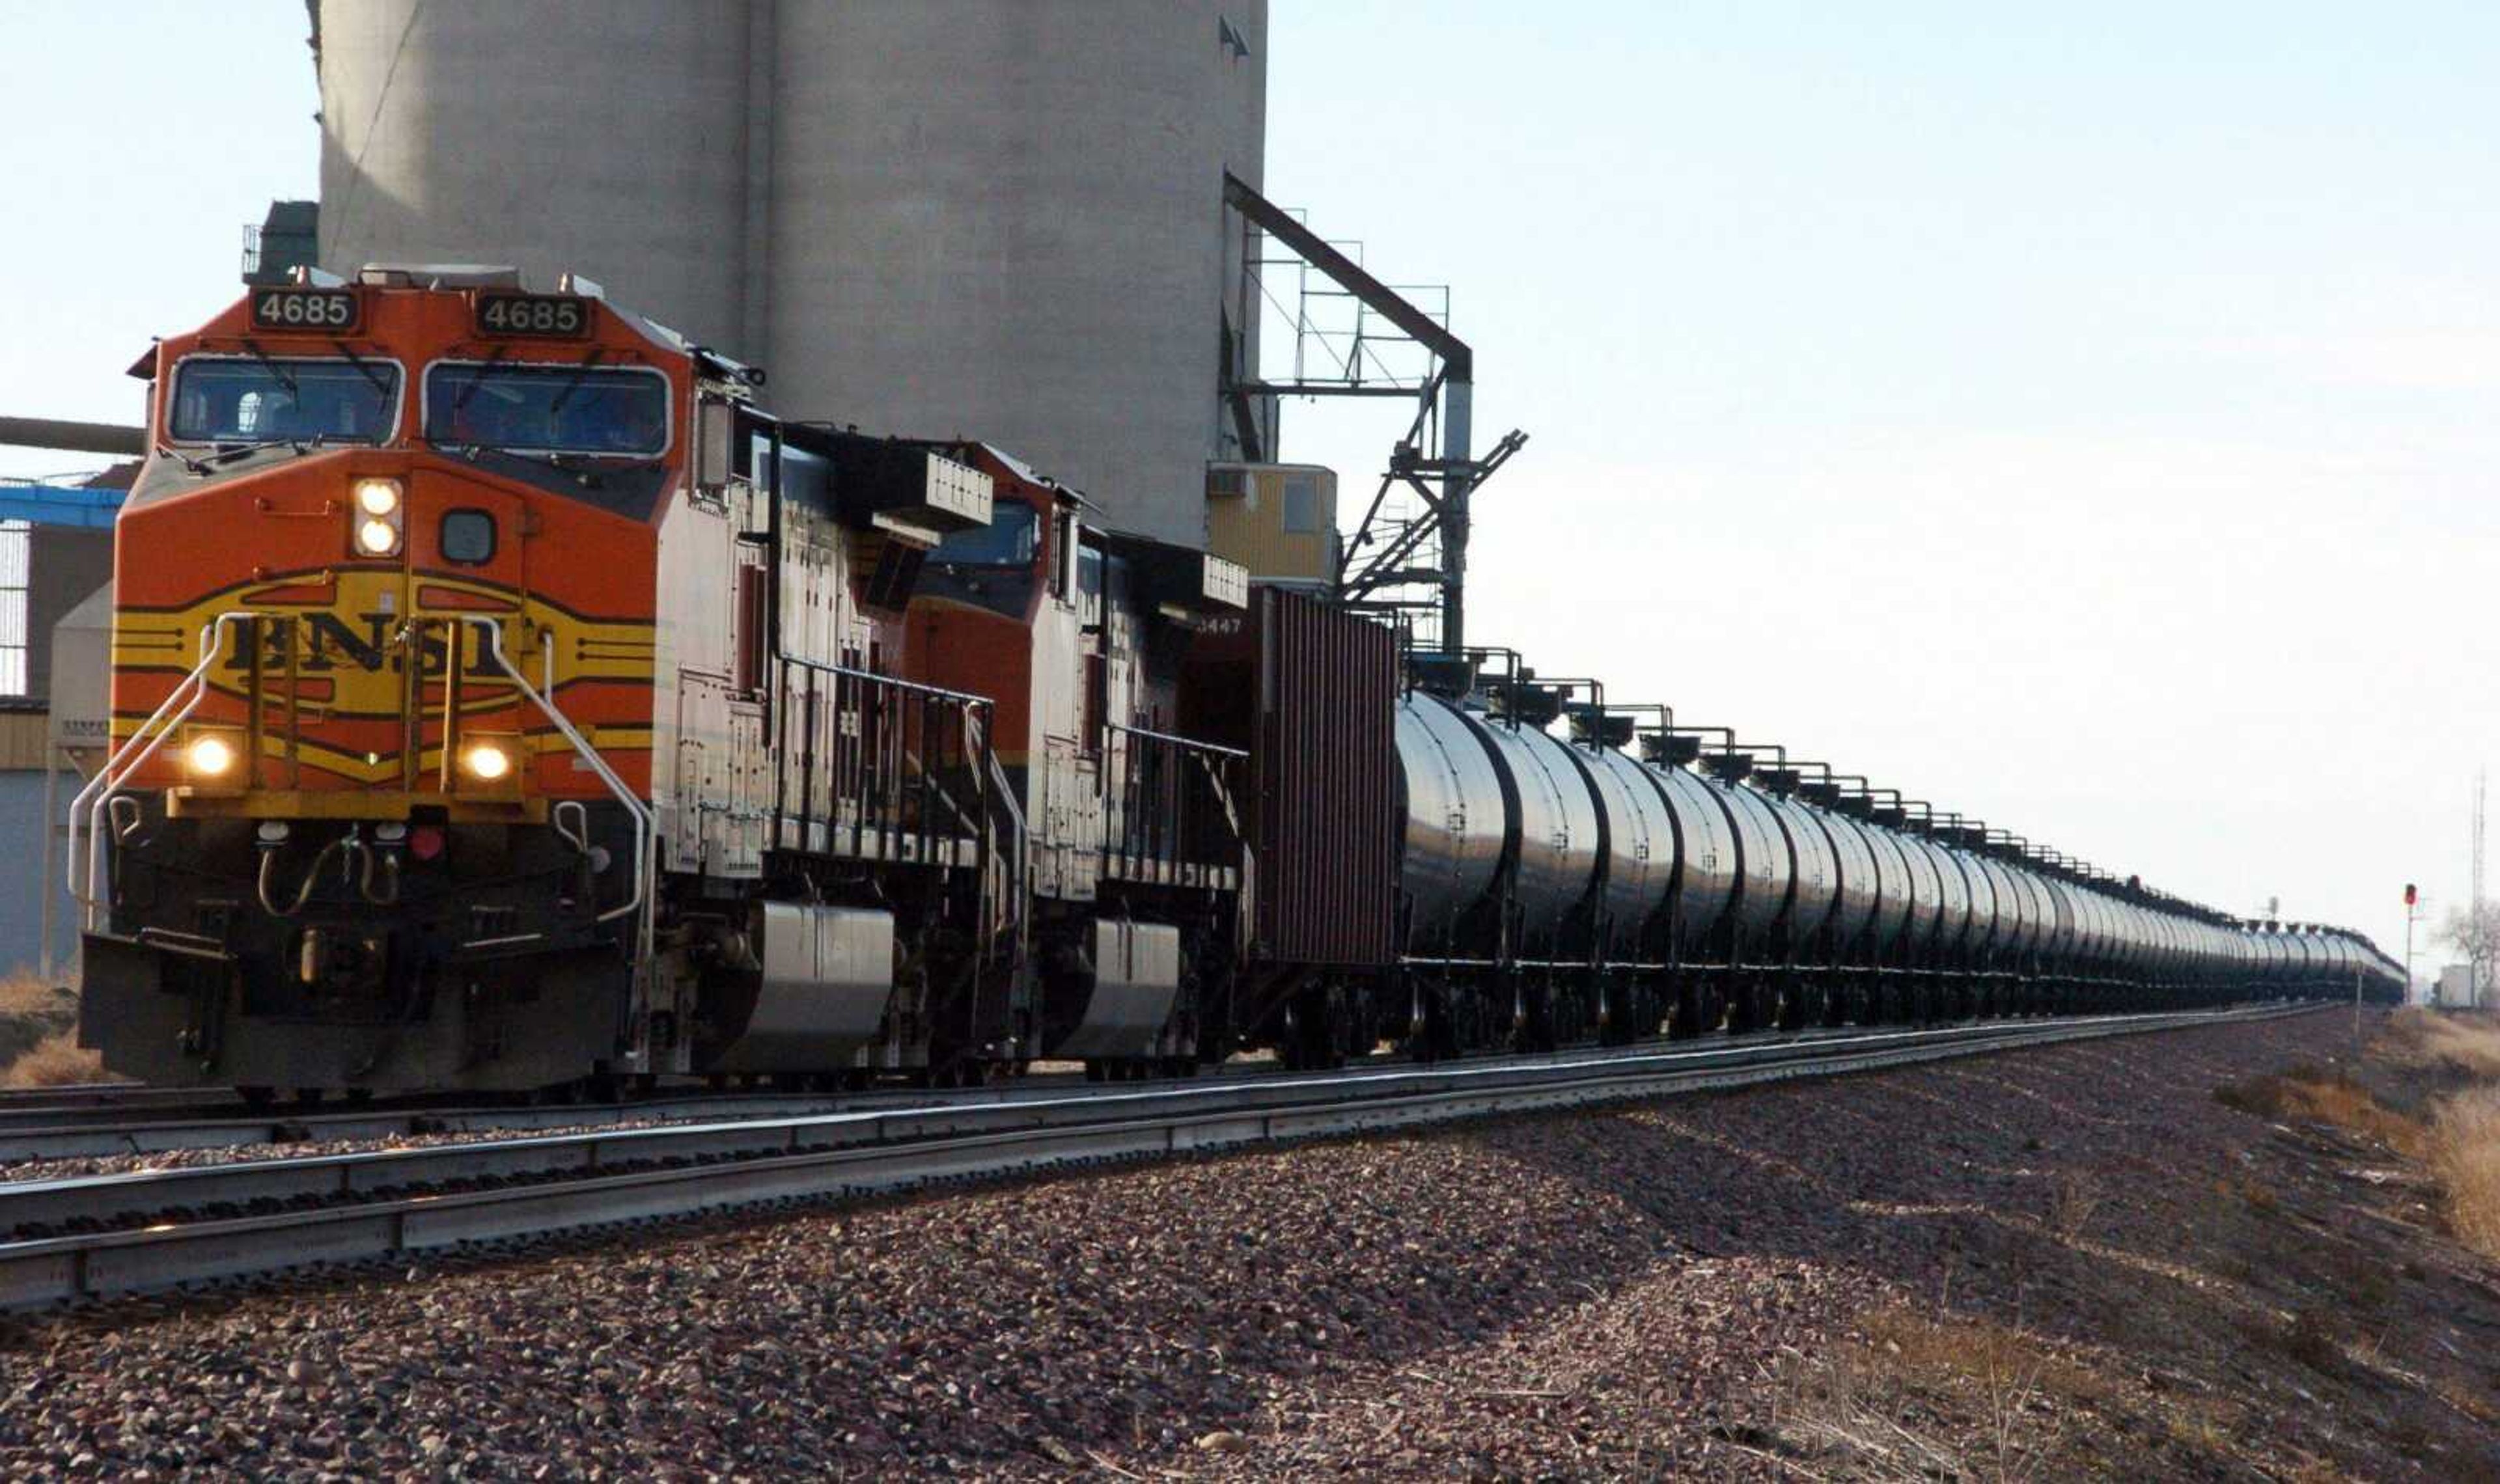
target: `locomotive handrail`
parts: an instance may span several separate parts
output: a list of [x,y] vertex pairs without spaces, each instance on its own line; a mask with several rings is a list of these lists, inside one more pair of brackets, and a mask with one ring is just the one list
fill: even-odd
[[502,620],[490,615],[460,615],[460,622],[477,625],[486,635],[489,653],[519,691],[543,713],[629,813],[635,826],[635,868],[633,896],[624,904],[598,914],[595,920],[603,923],[641,909],[648,899],[653,823],[649,808],[640,800],[550,699],[529,684],[504,650]]
[[[270,615],[240,610],[216,614],[202,630],[202,655],[198,662],[120,747],[110,752],[106,763],[72,801],[69,810],[65,884],[82,910],[82,927],[92,927],[100,890],[96,845],[102,835],[103,814],[121,784],[152,759],[167,739],[195,710],[208,692],[207,674],[224,652],[226,624],[238,621],[254,621]],[[82,890],[80,881],[82,809],[86,811],[85,882]],[[180,702],[180,709],[166,715]],[[247,766],[257,767],[256,757]]]
[[1198,866],[1216,863],[1212,855],[1199,849],[1207,832],[1196,796],[1176,773],[1161,773],[1161,758],[1197,766],[1221,815],[1222,844],[1236,854],[1244,839],[1229,775],[1249,756],[1242,749],[1107,721],[1103,724],[1105,764],[1097,778],[1105,806],[1102,853],[1122,866],[1147,861]]
[[872,680],[901,691],[952,702],[971,704],[983,709],[993,707],[991,698],[912,681],[899,677],[788,654],[774,656],[782,664],[838,676]]
[[[773,658],[775,757],[771,830],[772,847],[780,849],[789,812],[791,748],[797,748],[799,848],[812,851],[812,831],[817,822],[819,720],[830,699],[826,797],[823,803],[827,853],[847,830],[852,853],[860,853],[872,833],[881,854],[891,858],[902,844],[915,860],[936,861],[939,814],[969,829],[985,855],[991,848],[988,796],[995,754],[990,720],[995,705],[986,697],[784,653]],[[949,789],[939,773],[958,761],[969,775],[973,796],[968,805]],[[939,717],[951,716],[960,733],[949,753]],[[798,707],[799,738],[789,735],[792,706]],[[815,683],[821,675],[835,681],[828,695]],[[846,825],[841,812],[845,802],[855,806]],[[792,671],[799,672],[805,686],[793,685]]]

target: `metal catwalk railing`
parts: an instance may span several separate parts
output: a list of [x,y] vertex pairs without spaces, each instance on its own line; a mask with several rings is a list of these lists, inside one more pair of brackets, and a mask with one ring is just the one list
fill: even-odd
[[954,855],[959,844],[970,842],[985,857],[991,847],[992,706],[988,699],[785,655],[779,658],[773,713],[777,739],[772,843],[774,849],[816,854],[970,865]]
[[1246,753],[1234,748],[1114,724],[1105,728],[1102,772],[1105,874],[1119,878],[1175,880],[1214,868],[1236,869],[1242,861],[1243,835],[1234,798]]

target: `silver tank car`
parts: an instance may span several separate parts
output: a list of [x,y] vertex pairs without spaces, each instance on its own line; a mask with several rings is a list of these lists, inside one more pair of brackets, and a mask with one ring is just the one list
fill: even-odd
[[1860,948],[1876,916],[1879,883],[1874,845],[1857,821],[1845,814],[1801,802],[1797,806],[1806,811],[1828,836],[1838,867],[1839,881],[1833,913],[1828,925],[1830,941],[1836,954],[1849,955]]
[[1408,945],[1419,952],[1445,946],[1463,918],[1492,892],[1502,859],[1509,824],[1500,778],[1473,729],[1447,703],[1421,693],[1410,693],[1398,704],[1395,735],[1406,813],[1401,887],[1408,910]]
[[1598,875],[1600,830],[1595,801],[1567,745],[1540,730],[1464,711],[1462,716],[1486,742],[1497,767],[1511,786],[1513,801],[1514,898],[1520,909],[1521,930],[1529,942],[1550,942],[1588,896]]
[[1958,952],[1971,919],[1971,901],[1966,881],[1957,864],[1943,847],[1930,838],[1921,835],[1906,836],[1913,846],[1924,852],[1933,864],[1939,892],[1939,920],[1932,949],[1942,956]]
[[1619,962],[1638,958],[1650,924],[1666,907],[1676,880],[1677,857],[1675,823],[1658,787],[1641,765],[1609,747],[1571,744],[1566,750],[1582,772],[1599,807],[1606,843],[1605,883],[1601,905],[1608,956]]
[[1781,795],[1757,793],[1777,820],[1793,865],[1791,894],[1782,933],[1792,955],[1810,945],[1834,911],[1840,880],[1839,865],[1828,836],[1798,802]]
[[1914,883],[1906,856],[1896,837],[1884,827],[1870,822],[1858,823],[1873,854],[1876,875],[1876,913],[1868,937],[1868,955],[1880,958],[1897,950],[1909,935],[1914,909]]
[[1734,837],[1738,851],[1739,886],[1727,919],[1734,931],[1734,941],[1743,948],[1768,941],[1788,904],[1793,868],[1785,837],[1769,808],[1753,790],[1695,775],[1720,807]]
[[1642,765],[1669,812],[1675,833],[1677,869],[1673,949],[1679,957],[1691,954],[1716,929],[1728,909],[1738,883],[1738,849],[1730,821],[1707,783],[1683,769]]
[[1975,856],[1957,847],[1948,845],[1947,852],[1962,874],[1969,898],[1971,918],[1961,944],[1964,955],[1981,958],[1992,951],[1999,930],[1999,907],[1992,879]]
[[1901,943],[1902,950],[1914,956],[1925,954],[1933,949],[1944,908],[1944,896],[1937,862],[1916,836],[1900,830],[1882,827],[1905,860],[1909,879],[1910,916]]

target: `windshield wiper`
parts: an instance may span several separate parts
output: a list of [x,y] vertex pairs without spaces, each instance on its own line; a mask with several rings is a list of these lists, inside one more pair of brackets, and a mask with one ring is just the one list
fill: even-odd
[[574,374],[550,401],[549,413],[560,412],[583,383],[591,370],[597,366],[605,353],[605,346],[592,346]]
[[249,338],[245,338],[242,343],[246,348],[271,376],[280,383],[290,396],[299,395],[298,384],[293,376],[284,370],[267,354],[257,342]]
[[543,451],[517,449],[492,444],[439,440],[428,436],[422,440],[431,448],[475,461],[478,455],[487,453],[540,465],[559,472],[584,478],[609,473],[663,468],[666,459],[658,456],[635,456],[566,450]]
[[393,389],[390,383],[365,360],[357,355],[343,339],[333,339],[332,344],[342,356],[349,362],[376,390],[378,402],[385,402],[391,397]]
[[300,455],[321,446],[330,440],[329,434],[316,434],[309,436],[278,438],[239,442],[219,442],[214,452],[202,461],[203,466],[220,464],[240,458],[249,453],[277,446],[285,446]]
[[181,450],[163,444],[157,444],[153,450],[158,456],[171,458],[181,462],[187,472],[195,476],[207,473],[210,466],[205,462],[195,459]]
[[492,372],[502,364],[510,346],[497,346],[483,364],[476,371],[474,380],[453,400],[452,411],[456,412],[463,410],[483,386]]

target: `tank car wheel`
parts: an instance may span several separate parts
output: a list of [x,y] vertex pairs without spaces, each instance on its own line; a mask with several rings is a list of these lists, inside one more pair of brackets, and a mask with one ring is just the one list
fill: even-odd
[[276,1102],[276,1091],[273,1087],[262,1085],[237,1086],[235,1091],[247,1107],[256,1111],[267,1109]]
[[1690,986],[1680,986],[1668,996],[1665,1020],[1665,1035],[1671,1040],[1691,1039],[1700,1034],[1700,1006],[1698,993]]
[[375,1089],[368,1087],[351,1087],[345,1090],[344,1095],[345,1101],[352,1105],[369,1105],[375,1098]]

